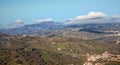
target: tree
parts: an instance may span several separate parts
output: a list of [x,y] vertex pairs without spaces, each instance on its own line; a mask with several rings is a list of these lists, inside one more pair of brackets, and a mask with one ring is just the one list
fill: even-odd
[[23,64],[23,61],[22,61],[18,59],[16,61],[17,64]]

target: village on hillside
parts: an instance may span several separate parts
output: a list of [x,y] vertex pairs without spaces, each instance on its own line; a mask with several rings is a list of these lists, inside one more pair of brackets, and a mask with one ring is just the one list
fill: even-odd
[[87,59],[86,57],[86,62],[83,63],[83,65],[105,65],[105,62],[108,61],[113,61],[120,62],[120,55],[117,55],[109,53],[106,51],[104,53],[100,55],[101,54],[96,55],[98,54],[90,55],[88,52],[86,55]]

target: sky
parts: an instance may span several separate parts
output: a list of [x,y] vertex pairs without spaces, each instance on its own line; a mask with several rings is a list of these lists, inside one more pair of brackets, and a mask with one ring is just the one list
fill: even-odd
[[[68,20],[71,21],[66,24],[82,21],[87,22],[92,19],[98,19],[96,20],[97,22],[99,18],[100,21],[106,20],[104,21],[108,20],[107,21],[111,20],[111,18],[115,18],[116,21],[116,18],[119,18],[120,12],[120,0],[0,0],[0,28],[5,27],[14,26],[12,27],[20,26],[24,24],[24,25],[31,24],[38,22],[57,21],[55,22],[64,22]],[[105,19],[102,19],[103,18]],[[118,22],[118,19],[117,20]]]

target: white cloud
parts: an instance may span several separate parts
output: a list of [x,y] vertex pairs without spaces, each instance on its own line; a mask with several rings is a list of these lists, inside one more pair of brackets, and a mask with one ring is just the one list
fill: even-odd
[[17,24],[23,24],[23,21],[21,19],[17,19],[17,21],[16,19],[14,23]]
[[120,16],[118,15],[108,16],[105,14],[101,12],[91,12],[86,15],[84,15],[78,16],[72,19],[70,19],[64,24],[80,24],[93,23],[111,23],[120,22]]
[[115,16],[111,16],[109,19],[110,22],[120,22],[120,16],[118,15],[113,15]]
[[80,20],[86,20],[97,19],[105,17],[106,15],[100,12],[90,12],[88,15],[78,16],[74,19],[77,20],[79,21]]
[[19,19],[17,19],[11,24],[10,28],[15,28],[23,26],[23,22],[24,24],[23,20]]
[[44,19],[40,20],[42,19],[34,20],[34,22],[42,23],[43,22],[50,22],[54,20],[51,18],[46,18],[48,19]]
[[116,19],[120,19],[120,16],[119,15],[115,15],[110,18]]

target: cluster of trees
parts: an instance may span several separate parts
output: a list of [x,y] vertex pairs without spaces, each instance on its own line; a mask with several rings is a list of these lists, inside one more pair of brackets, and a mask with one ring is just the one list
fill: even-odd
[[116,62],[115,61],[111,62],[108,62],[104,65],[120,65],[120,62]]
[[10,57],[10,51],[7,49],[0,49],[0,65],[7,65],[10,60],[11,60]]
[[40,57],[42,57],[42,53],[40,49],[36,49],[34,48],[26,49],[20,48],[16,50],[18,51],[17,52],[23,57],[24,57],[25,60],[31,65],[38,65],[36,64],[42,65],[46,65],[46,62]]

